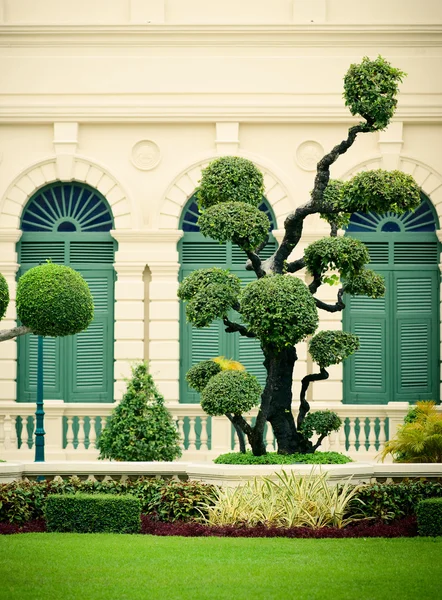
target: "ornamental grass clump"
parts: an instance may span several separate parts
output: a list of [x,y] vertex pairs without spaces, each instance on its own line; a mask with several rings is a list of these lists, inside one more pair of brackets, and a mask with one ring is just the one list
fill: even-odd
[[151,376],[148,372],[146,363],[141,363],[133,368],[133,377],[128,382],[127,390],[119,404],[114,409],[97,443],[97,447],[100,451],[99,459],[109,459],[121,461],[172,461],[180,456],[179,436],[170,414],[165,405],[164,398],[158,391]]
[[206,507],[205,521],[212,526],[229,525],[252,527],[256,526],[279,527],[308,527],[314,529],[329,527],[342,528],[358,519],[358,515],[347,516],[347,508],[360,487],[351,485],[349,480],[341,485],[330,485],[326,473],[313,473],[304,477],[283,471],[276,474],[277,481],[264,477],[255,479],[247,484],[233,488],[228,487],[215,489],[215,504]]
[[408,422],[398,428],[396,436],[392,439],[386,442],[384,449],[380,455],[383,461],[389,453],[392,455],[395,462],[414,463],[442,463],[442,414],[438,413],[435,407],[435,402],[431,401],[421,401],[416,403],[416,407],[413,411],[413,416],[408,418]]

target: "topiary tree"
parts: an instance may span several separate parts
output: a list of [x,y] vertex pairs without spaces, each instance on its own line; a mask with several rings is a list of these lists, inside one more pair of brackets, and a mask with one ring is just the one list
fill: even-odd
[[165,405],[163,396],[159,393],[149,372],[146,363],[142,363],[135,366],[132,370],[132,379],[128,381],[127,390],[119,404],[114,408],[111,416],[97,441],[97,447],[100,451],[99,459],[107,458],[119,461],[172,461],[180,456],[179,436],[170,414]]
[[[379,170],[360,173],[346,182],[330,179],[330,168],[340,156],[349,150],[358,134],[375,132],[386,128],[397,105],[396,94],[404,73],[380,57],[373,61],[365,57],[360,64],[352,64],[344,78],[344,99],[352,114],[362,116],[362,121],[349,128],[347,136],[319,161],[313,188],[309,200],[286,217],[284,238],[272,256],[265,260],[260,259],[260,252],[266,244],[269,226],[267,218],[258,209],[264,190],[262,173],[248,160],[236,157],[224,157],[214,160],[203,172],[197,196],[201,214],[199,225],[202,233],[221,242],[231,240],[245,251],[245,268],[255,272],[257,279],[240,291],[239,281],[234,275],[216,268],[195,271],[183,280],[178,291],[179,297],[186,302],[187,319],[196,327],[206,327],[215,319],[222,319],[227,332],[260,339],[267,378],[255,424],[251,427],[242,416],[243,407],[238,406],[233,416],[237,424],[247,436],[255,456],[265,454],[264,429],[267,420],[272,426],[280,453],[310,452],[314,449],[306,434],[314,428],[321,438],[338,424],[336,420],[323,418],[304,425],[309,409],[305,394],[311,382],[328,379],[327,367],[341,362],[358,348],[358,337],[340,331],[320,332],[310,340],[310,354],[319,367],[319,372],[307,375],[302,381],[299,410],[296,423],[292,413],[292,385],[294,365],[297,359],[296,344],[315,333],[318,323],[318,311],[335,312],[344,310],[343,293],[378,298],[385,293],[383,278],[366,267],[369,257],[366,247],[358,240],[337,236],[337,229],[348,223],[351,213],[358,211],[383,213],[390,211],[400,213],[417,208],[420,203],[420,189],[411,176],[401,172]],[[330,224],[330,236],[309,245],[300,259],[290,261],[290,256],[301,240],[305,218],[317,213]],[[335,304],[327,304],[315,296],[319,286],[341,279],[341,283]],[[308,286],[294,275],[305,267],[312,277]],[[232,309],[241,316],[236,320],[230,316]],[[217,399],[212,396],[211,411]]]
[[[30,333],[43,336],[58,337],[76,334],[86,329],[93,319],[94,311],[93,299],[87,283],[80,274],[69,267],[48,263],[34,267],[21,276],[17,286],[16,300],[17,316],[23,325],[7,330],[0,331],[0,342]],[[0,273],[0,320],[4,315],[9,302],[8,286],[4,278]]]

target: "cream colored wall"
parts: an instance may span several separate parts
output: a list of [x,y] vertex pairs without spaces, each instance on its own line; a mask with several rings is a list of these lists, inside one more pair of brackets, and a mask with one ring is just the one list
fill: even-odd
[[[217,2],[204,0],[79,0],[75,3],[59,0],[0,0],[0,271],[6,275],[14,295],[16,263],[15,245],[20,236],[19,217],[28,197],[44,183],[58,179],[87,181],[107,197],[115,215],[114,237],[118,240],[116,297],[115,398],[120,399],[131,363],[148,355],[156,381],[169,401],[178,401],[179,337],[177,290],[179,223],[180,212],[198,183],[203,165],[216,156],[235,153],[250,158],[264,171],[269,201],[276,214],[280,239],[285,216],[306,199],[313,185],[315,160],[345,137],[347,128],[354,123],[342,101],[342,79],[350,63],[380,53],[409,74],[401,90],[395,123],[385,133],[360,136],[354,145],[332,168],[333,177],[346,177],[362,168],[400,168],[413,173],[442,214],[442,5],[437,1],[352,2],[345,0],[245,0]],[[0,400],[15,400],[15,341],[0,344]],[[329,383],[311,387],[311,400],[339,400],[342,396],[342,368],[332,367]],[[313,216],[305,224],[305,243],[327,233],[326,223]],[[303,345],[294,383],[313,369]],[[323,328],[340,327],[340,315],[325,315],[320,323]],[[331,302],[335,290],[325,285],[318,294]],[[13,325],[15,317],[13,301],[2,326]]]

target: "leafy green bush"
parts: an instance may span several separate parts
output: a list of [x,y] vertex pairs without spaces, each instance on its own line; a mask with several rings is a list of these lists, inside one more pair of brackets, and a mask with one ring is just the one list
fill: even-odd
[[424,536],[442,536],[442,498],[431,498],[419,502],[416,512],[417,517],[418,531],[419,535]]
[[215,493],[216,499],[213,505],[207,507],[207,523],[211,525],[222,525],[296,527],[309,527],[315,529],[328,526],[341,528],[357,519],[352,515],[347,515],[347,508],[358,489],[349,484],[329,486],[327,473],[317,474],[313,473],[304,477],[283,471],[276,474],[277,482],[263,476],[236,488],[225,487],[217,489]]
[[361,269],[361,271],[345,281],[343,290],[353,296],[360,295],[365,295],[375,299],[384,296],[386,290],[384,277],[369,269]]
[[9,303],[9,292],[8,285],[6,280],[2,274],[0,274],[0,321],[4,317]]
[[365,56],[360,64],[351,64],[344,78],[344,91],[345,105],[348,106],[352,115],[361,115],[375,129],[384,129],[388,124],[394,113],[397,103],[398,84],[403,80],[405,73],[399,69],[392,67],[393,66],[379,55],[374,61]]
[[286,464],[296,464],[300,463],[307,464],[344,464],[353,462],[351,458],[336,452],[316,452],[313,454],[303,454],[299,453],[290,455],[285,455],[274,452],[270,452],[261,456],[254,456],[249,450],[245,453],[228,453],[220,455],[213,462],[217,464],[259,465]]
[[338,431],[342,425],[342,421],[336,413],[328,410],[318,411],[308,413],[303,422],[300,428],[301,433],[309,439],[316,433],[319,436],[326,436],[333,431]]
[[76,334],[86,328],[92,320],[94,312],[93,299],[87,284],[81,275],[69,267],[50,263],[33,267],[18,279],[16,304],[18,317],[22,323],[38,335],[58,337]]
[[206,360],[198,363],[190,368],[187,372],[185,377],[190,387],[194,389],[198,392],[201,392],[206,386],[212,377],[221,372],[221,366],[212,360]]
[[102,494],[93,494],[95,495],[77,493],[73,494],[52,495],[47,498],[44,511],[48,532],[105,533],[139,533],[141,526],[141,508],[139,500],[131,495],[124,495],[114,496]]
[[386,442],[384,449],[381,454],[382,460],[390,453],[396,462],[405,462],[420,463],[424,462],[435,463],[442,463],[442,415],[437,412],[435,407],[435,403],[431,401],[421,401],[416,403],[414,420],[399,427],[394,438]]
[[224,202],[211,207],[204,211],[198,220],[198,224],[203,235],[221,242],[232,241],[245,251],[249,250],[253,250],[267,238],[270,224],[267,215],[254,206],[241,202]]
[[173,521],[182,521],[199,520],[204,504],[210,503],[213,493],[213,486],[194,481],[168,481],[152,478],[140,477],[135,480],[115,481],[99,481],[91,480],[81,481],[78,477],[74,476],[66,480],[55,479],[51,481],[33,482],[26,480],[4,484],[0,484],[0,522],[23,524],[30,520],[42,518],[46,498],[53,494],[74,494],[78,492],[90,494],[106,494],[113,495],[130,494],[140,500],[142,513],[147,514],[158,520]]
[[307,286],[298,278],[293,276],[275,275],[261,278],[246,285],[240,296],[241,313],[249,328],[265,344],[271,344],[280,349],[294,345],[316,330],[318,323],[318,314],[315,301]]
[[352,510],[357,513],[361,513],[365,517],[388,522],[416,514],[416,509],[420,501],[427,498],[437,497],[442,498],[442,483],[437,481],[426,481],[422,480],[414,481],[409,480],[397,483],[374,483],[361,487],[355,497],[355,501],[352,505]]
[[256,207],[261,203],[264,190],[263,175],[251,161],[240,157],[226,156],[214,160],[203,170],[200,185],[196,191],[199,207],[205,209],[222,202],[244,202]]
[[360,345],[359,338],[355,335],[348,332],[340,331],[330,331],[322,331],[313,336],[309,343],[309,352],[313,360],[321,367],[327,367],[331,365],[338,364],[359,349]]
[[201,269],[194,271],[182,280],[178,289],[178,297],[183,300],[187,301],[186,308],[186,316],[188,321],[192,323],[195,327],[207,327],[214,319],[221,318],[227,315],[228,311],[237,303],[240,290],[240,281],[238,277],[228,271],[214,267],[214,268]]
[[259,403],[262,389],[257,380],[256,377],[244,371],[226,370],[219,373],[210,379],[206,387],[201,391],[201,407],[208,414],[214,416],[220,416],[229,413],[238,415],[247,412]]
[[316,241],[307,246],[304,253],[305,261],[307,269],[312,275],[317,274],[321,275],[330,269],[337,269],[343,277],[349,277],[360,271],[369,261],[369,254],[366,246],[359,240],[349,237],[328,237]]
[[107,458],[122,461],[171,461],[180,456],[179,436],[170,414],[165,405],[163,396],[159,393],[145,363],[142,363],[133,368],[133,377],[128,383],[127,390],[120,402],[113,411],[97,442],[97,447],[100,451],[99,459]]

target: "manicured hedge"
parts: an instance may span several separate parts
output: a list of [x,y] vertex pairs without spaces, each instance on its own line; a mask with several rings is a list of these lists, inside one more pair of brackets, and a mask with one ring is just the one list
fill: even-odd
[[141,502],[132,495],[79,494],[59,494],[49,496],[46,501],[44,511],[48,532],[99,533],[139,533],[141,526]]
[[429,499],[423,500],[418,504],[416,512],[417,516],[418,532],[422,536],[442,536],[442,498],[431,498]]
[[19,525],[43,518],[43,508],[47,497],[54,494],[73,494],[79,492],[91,494],[110,494],[115,495],[130,494],[140,500],[142,513],[150,515],[153,519],[173,522],[178,520],[187,521],[199,518],[204,504],[210,501],[214,487],[194,481],[167,481],[159,479],[140,477],[135,480],[101,482],[92,480],[81,481],[78,477],[74,476],[67,480],[55,479],[51,481],[33,482],[26,480],[0,484],[0,523],[9,523]]

